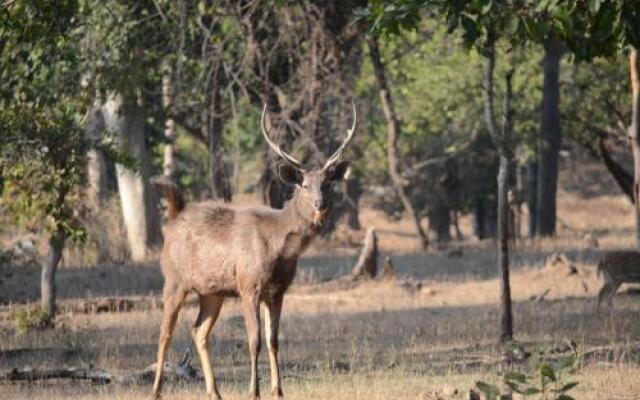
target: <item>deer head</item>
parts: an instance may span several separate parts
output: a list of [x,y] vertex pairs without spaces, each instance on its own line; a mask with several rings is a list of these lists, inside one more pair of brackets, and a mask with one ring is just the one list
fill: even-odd
[[301,162],[285,152],[271,137],[266,121],[267,117],[267,104],[265,103],[261,119],[261,126],[263,135],[270,148],[285,161],[278,168],[279,177],[284,182],[296,187],[294,196],[302,198],[315,212],[317,217],[324,217],[332,204],[332,184],[343,179],[349,169],[349,162],[341,159],[345,149],[352,140],[356,129],[357,119],[355,104],[352,102],[353,118],[352,126],[347,132],[347,137],[321,168],[315,169],[306,169]]

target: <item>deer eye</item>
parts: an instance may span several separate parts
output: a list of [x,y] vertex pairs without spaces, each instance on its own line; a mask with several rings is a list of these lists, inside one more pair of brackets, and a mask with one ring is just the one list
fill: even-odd
[[309,185],[307,184],[303,184],[302,187],[303,189],[307,190],[309,187]]

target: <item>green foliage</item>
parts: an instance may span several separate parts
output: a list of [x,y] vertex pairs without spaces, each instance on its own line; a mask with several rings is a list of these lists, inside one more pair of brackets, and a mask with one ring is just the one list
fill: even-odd
[[52,317],[44,310],[39,307],[31,308],[24,307],[13,311],[10,317],[14,324],[14,326],[17,332],[22,334],[34,330],[46,328],[52,326]]
[[[567,393],[577,386],[579,382],[573,381],[566,382],[567,376],[571,374],[575,361],[573,357],[567,357],[555,362],[543,362],[537,365],[533,375],[528,375],[519,371],[512,371],[505,374],[502,378],[504,385],[510,388],[510,390],[521,395],[525,398],[533,398],[543,400],[570,400],[574,399]],[[498,400],[500,393],[499,388],[495,385],[481,381],[475,383],[478,390],[484,394],[487,400]]]
[[7,107],[0,110],[0,122],[4,128],[4,135],[2,139],[2,173],[5,180],[3,201],[15,215],[42,220],[50,231],[61,229],[75,240],[84,240],[84,233],[75,223],[72,190],[84,183],[87,147],[87,143],[82,138],[73,110],[37,110],[26,108]]
[[87,145],[81,127],[81,115],[86,110],[87,98],[82,88],[76,48],[77,18],[77,2],[65,1],[57,3],[46,2],[14,1],[0,13],[0,43],[4,43],[0,50],[0,125],[3,131],[0,159],[0,174],[4,177],[3,200],[16,215],[44,220],[48,229],[62,232],[76,241],[84,240],[84,232],[75,225],[73,213],[73,190],[84,182]]
[[397,34],[401,29],[414,30],[425,13],[432,13],[443,17],[450,32],[460,27],[467,45],[474,45],[491,30],[505,37],[514,44],[543,43],[551,36],[556,36],[566,43],[577,61],[591,60],[599,56],[612,57],[628,46],[640,47],[640,9],[636,0],[545,0],[541,1],[523,0],[510,1],[502,0],[406,0],[399,2],[392,0],[372,0],[368,7],[359,11],[359,16],[370,21],[371,31],[377,34]]

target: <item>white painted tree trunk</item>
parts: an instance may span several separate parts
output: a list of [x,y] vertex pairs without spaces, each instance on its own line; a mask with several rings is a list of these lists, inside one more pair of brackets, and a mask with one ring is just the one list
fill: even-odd
[[132,260],[138,262],[145,260],[151,248],[159,245],[162,242],[159,212],[157,206],[157,198],[149,182],[149,178],[151,174],[151,166],[144,134],[144,115],[142,107],[134,102],[124,102],[122,96],[116,95],[110,97],[103,109],[106,126],[117,133],[118,138],[122,146],[137,162],[137,171],[118,164],[116,166],[118,187],[125,226]]
[[[163,175],[169,178],[173,176],[175,166],[174,155],[175,141],[176,137],[175,122],[172,117],[167,117],[165,125],[165,137],[167,141],[164,146],[163,169]],[[165,66],[162,84],[163,102],[163,106],[166,112],[169,113],[173,105],[173,84],[172,71],[170,66]]]

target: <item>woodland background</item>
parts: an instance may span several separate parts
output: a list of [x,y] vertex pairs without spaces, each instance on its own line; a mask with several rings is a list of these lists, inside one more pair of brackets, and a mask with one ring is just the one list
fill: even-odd
[[[429,307],[463,307],[435,320],[454,330],[472,313],[460,298],[482,289],[486,279],[502,282],[499,310],[497,286],[471,303],[493,305],[475,324],[493,326],[480,338],[463,329],[458,343],[508,342],[514,337],[513,313],[520,324],[521,339],[547,343],[569,334],[576,318],[584,335],[591,310],[571,296],[591,296],[597,288],[593,268],[600,248],[636,248],[640,242],[640,228],[635,207],[640,169],[640,95],[636,46],[640,44],[640,10],[634,1],[351,0],[339,1],[245,1],[1,0],[0,5],[0,198],[1,275],[0,298],[7,320],[0,332],[8,338],[0,347],[0,367],[9,369],[41,357],[8,355],[39,340],[64,348],[47,329],[59,330],[74,302],[105,296],[158,296],[157,254],[162,244],[163,205],[150,182],[155,175],[171,177],[192,200],[213,199],[241,204],[263,203],[280,209],[293,190],[276,177],[277,160],[259,134],[262,104],[267,104],[278,142],[309,165],[319,164],[337,147],[351,123],[351,101],[358,107],[358,132],[345,157],[353,162],[349,177],[336,191],[336,209],[299,273],[296,296],[311,296],[309,305],[293,300],[294,319],[314,315],[318,322],[328,317],[312,307],[315,301],[337,295],[336,307],[346,304],[342,295],[365,299],[345,311],[366,312],[383,307],[374,296],[388,296],[388,307],[405,310],[393,320],[411,332],[431,326]],[[327,286],[326,282],[346,274],[369,227],[377,228],[382,252],[393,259],[400,279],[394,286]],[[527,268],[559,263],[587,268],[580,279],[589,284],[582,293],[572,282],[558,288],[554,273],[529,289],[523,282],[535,280]],[[635,343],[638,324],[613,316],[588,345]],[[521,303],[532,296],[545,302],[547,285],[566,308]],[[351,360],[352,378],[366,385],[367,377],[354,372],[368,353],[364,350]],[[88,333],[84,326],[71,316],[70,341]],[[322,340],[312,335],[299,352],[304,360]],[[128,317],[121,324],[115,315],[103,323],[133,333]],[[328,368],[319,371],[335,374],[335,354],[326,348]],[[385,347],[388,332],[372,337],[372,348]],[[533,323],[542,318],[558,318],[556,328]],[[626,312],[637,316],[638,304],[626,301]],[[509,287],[509,267],[515,268],[513,296]],[[422,308],[417,326],[409,309]],[[67,348],[85,348],[87,343],[79,339]],[[633,374],[634,361],[617,373]],[[345,321],[333,314],[336,333]],[[19,325],[36,332],[18,336]],[[435,334],[449,350],[455,345]],[[395,325],[383,320],[380,332]],[[97,358],[79,351],[77,359]],[[145,364],[137,359],[124,368]],[[442,361],[452,366],[451,353]],[[422,376],[413,370],[406,377]]]

